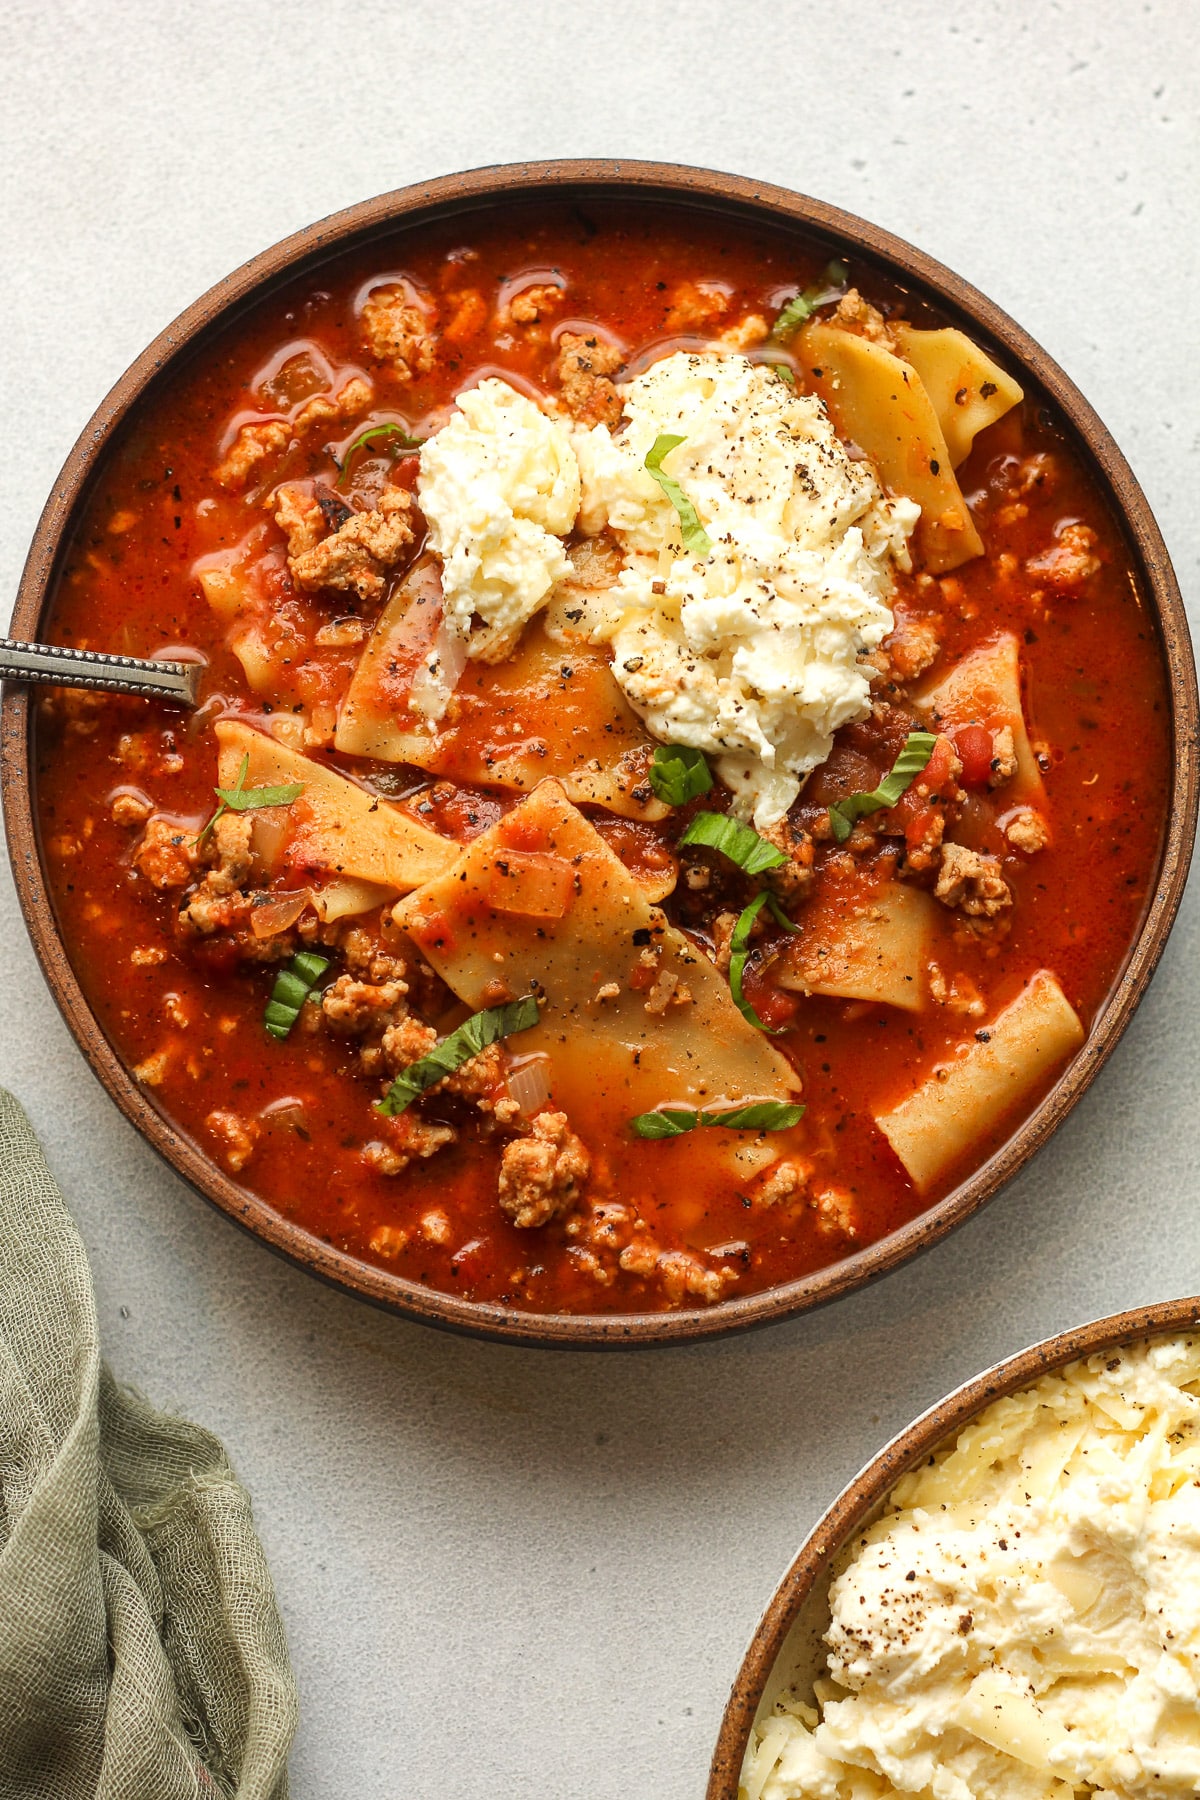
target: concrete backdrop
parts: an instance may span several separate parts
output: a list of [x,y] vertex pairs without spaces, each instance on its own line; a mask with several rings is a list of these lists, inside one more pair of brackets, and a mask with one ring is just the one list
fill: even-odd
[[[87,1070],[43,988],[5,874],[0,900],[0,1075],[29,1108],[93,1255],[107,1354],[119,1375],[220,1432],[252,1493],[290,1637],[304,1713],[292,1763],[297,1800],[420,1796],[696,1800],[729,1682],[763,1602],[812,1519],[879,1443],[944,1391],[1000,1355],[1088,1316],[1200,1288],[1195,981],[1200,924],[1193,890],[1148,999],[1110,1066],[1054,1142],[982,1218],[881,1286],[813,1317],[723,1346],[605,1358],[538,1354],[453,1340],[371,1312],[284,1267],[186,1191],[127,1127]],[[239,0],[1,2],[0,155],[5,175],[0,264],[0,412],[7,444],[0,591],[11,596],[41,503],[78,429],[131,357],[203,288],[262,247],[319,215],[395,185],[490,161],[587,154],[655,157],[722,167],[820,195],[907,236],[981,286],[1049,348],[1101,411],[1149,493],[1189,598],[1196,598],[1199,528],[1196,76],[1200,15],[1186,0],[982,0],[978,3],[610,0],[602,13],[532,1]]]

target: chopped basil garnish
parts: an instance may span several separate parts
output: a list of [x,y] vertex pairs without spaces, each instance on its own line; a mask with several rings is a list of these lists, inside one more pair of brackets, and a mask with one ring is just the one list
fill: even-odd
[[848,278],[848,270],[845,264],[835,260],[828,265],[824,273],[824,280],[798,294],[782,307],[771,329],[770,341],[786,344],[818,307],[839,296],[845,288]]
[[375,441],[390,438],[398,439],[395,449],[419,449],[425,440],[413,437],[400,424],[386,423],[367,428],[354,439],[343,454],[337,486],[342,487],[348,479],[352,462],[359,452]]
[[878,810],[894,806],[928,764],[937,741],[937,734],[916,731],[910,733],[891,770],[875,790],[856,792],[830,805],[829,818],[833,837],[839,843],[845,842],[858,818]]
[[268,1033],[281,1040],[286,1039],[299,1016],[301,1009],[317,981],[329,966],[329,959],[307,951],[295,954],[287,967],[278,974],[264,1017],[264,1026]]
[[804,1114],[805,1108],[802,1104],[762,1101],[729,1111],[706,1116],[705,1123],[719,1125],[738,1130],[783,1130],[793,1127]]
[[788,862],[788,856],[748,826],[724,814],[701,812],[695,816],[679,839],[679,845],[698,844],[717,849],[749,875],[756,875]]
[[199,848],[225,811],[242,812],[291,803],[304,792],[304,783],[298,783],[246,789],[244,785],[249,765],[249,755],[245,754],[242,760],[235,786],[231,789],[213,788],[221,803],[196,837],[196,847]]
[[700,521],[694,505],[679,483],[661,469],[661,463],[664,457],[686,440],[684,436],[669,434],[658,435],[645,459],[644,466],[675,509],[680,519],[684,548],[689,553],[704,557],[711,555],[712,544]]
[[400,1072],[382,1100],[376,1103],[377,1110],[388,1117],[403,1113],[413,1101],[498,1040],[536,1025],[539,1013],[535,996],[528,995],[515,1002],[482,1011],[471,1016],[427,1055]]
[[730,939],[730,958],[729,975],[731,996],[742,1015],[756,1028],[774,1035],[776,1030],[765,1025],[745,997],[743,989],[743,978],[749,955],[749,939],[754,922],[765,904],[778,924],[791,933],[800,929],[782,910],[774,896],[769,890],[763,890],[743,911],[737,921]]
[[673,806],[681,806],[712,788],[712,777],[703,753],[690,747],[675,745],[659,745],[655,749],[649,771],[650,784],[657,798]]
[[[718,849],[748,875],[754,876],[786,864],[789,860],[786,854],[749,827],[726,815],[704,812],[696,815],[679,839],[679,846],[695,843]],[[749,951],[748,947],[750,931],[764,904],[784,929],[794,931],[799,928],[787,917],[770,890],[762,890],[739,917],[730,940],[730,990],[735,1003],[745,1018],[758,1029],[768,1030],[744,996],[742,982]]]
[[805,1106],[774,1101],[760,1101],[738,1108],[709,1112],[678,1108],[665,1108],[635,1116],[629,1121],[634,1134],[645,1139],[662,1139],[676,1136],[698,1128],[717,1126],[740,1131],[785,1130],[795,1125],[804,1114]]

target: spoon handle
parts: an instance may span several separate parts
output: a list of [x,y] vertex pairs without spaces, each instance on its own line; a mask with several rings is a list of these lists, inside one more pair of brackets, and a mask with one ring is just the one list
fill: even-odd
[[178,701],[188,707],[195,707],[201,664],[149,660],[114,654],[80,650],[0,638],[0,677],[27,683],[47,683]]

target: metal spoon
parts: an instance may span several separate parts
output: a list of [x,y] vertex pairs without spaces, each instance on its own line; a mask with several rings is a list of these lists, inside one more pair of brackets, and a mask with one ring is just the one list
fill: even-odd
[[160,661],[32,643],[0,638],[0,678],[35,684],[54,684],[176,701],[187,707],[195,707],[202,664],[189,662]]

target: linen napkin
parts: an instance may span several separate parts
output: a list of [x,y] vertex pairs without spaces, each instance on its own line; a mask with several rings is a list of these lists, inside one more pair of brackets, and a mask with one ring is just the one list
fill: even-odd
[[296,1698],[283,1631],[248,1500],[215,1436],[186,1421],[158,1413],[140,1396],[118,1385],[100,1359],[95,1301],[84,1248],[20,1105],[0,1088],[0,1800],[287,1800],[286,1758],[296,1722]]

